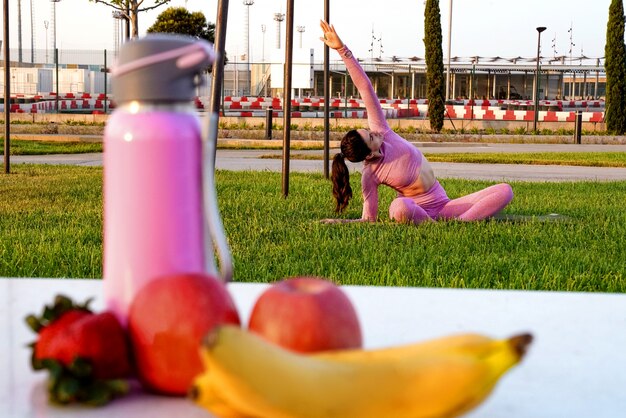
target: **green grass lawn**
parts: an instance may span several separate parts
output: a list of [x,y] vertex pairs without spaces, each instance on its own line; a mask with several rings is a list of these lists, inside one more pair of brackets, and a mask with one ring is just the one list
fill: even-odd
[[[432,162],[446,162],[496,164],[566,165],[577,166],[618,167],[626,167],[626,153],[620,152],[554,152],[532,153],[478,153],[474,152],[462,153],[435,153],[423,152],[427,159]],[[291,154],[291,158],[298,159],[321,160],[323,156],[315,154],[307,154],[295,152]],[[275,159],[282,158],[282,156],[274,153],[261,155],[260,158],[271,158]],[[334,155],[335,154],[331,154],[331,159]]]
[[[102,143],[96,142],[71,142],[49,141],[11,140],[10,145],[11,155],[35,155],[58,154],[90,153],[95,152],[102,152]],[[4,154],[4,141],[0,141],[0,154]]]
[[[381,223],[321,225],[320,219],[334,216],[329,182],[320,174],[291,173],[289,198],[282,198],[280,173],[219,171],[217,175],[218,193],[224,224],[234,257],[236,282],[268,282],[296,275],[327,276],[340,284],[620,292],[626,292],[626,210],[626,182],[537,183],[519,182],[512,184],[516,197],[504,213],[508,215],[542,215],[556,213],[567,216],[565,220],[546,222],[532,218],[520,221],[442,222],[415,227],[388,222],[386,210],[394,195],[390,189],[381,188]],[[14,166],[13,174],[0,176],[0,255],[0,276],[21,277],[101,277],[102,249],[102,169],[97,167],[20,165]],[[456,197],[486,186],[491,182],[442,179],[450,197]],[[358,218],[361,207],[359,176],[354,174],[352,181],[355,197],[344,217]]]
[[[615,167],[626,167],[626,152],[555,152],[533,153],[429,153],[425,150],[424,154],[431,162],[451,162],[505,164],[534,164]],[[34,155],[79,153],[102,152],[102,143],[84,143],[13,140],[11,144],[11,155]],[[318,154],[309,154],[299,153],[298,150],[306,149],[306,146],[292,146],[291,159],[311,159],[322,160],[322,156]],[[274,153],[260,156],[260,158],[282,158],[282,155]],[[0,154],[4,153],[4,144],[0,140]],[[276,144],[277,149],[281,148],[282,144]]]
[[491,164],[534,164],[586,166],[609,167],[626,167],[626,152],[545,152],[543,153],[437,153],[424,153],[429,161],[436,162],[488,163]]

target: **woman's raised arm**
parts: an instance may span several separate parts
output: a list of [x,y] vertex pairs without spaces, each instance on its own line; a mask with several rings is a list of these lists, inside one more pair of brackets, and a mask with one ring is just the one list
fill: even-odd
[[373,88],[369,79],[360,65],[352,53],[341,40],[333,26],[324,21],[320,21],[320,26],[324,34],[320,39],[330,48],[337,50],[344,62],[353,82],[358,90],[365,104],[368,116],[368,123],[371,130],[381,133],[385,133],[389,128],[378,98]]

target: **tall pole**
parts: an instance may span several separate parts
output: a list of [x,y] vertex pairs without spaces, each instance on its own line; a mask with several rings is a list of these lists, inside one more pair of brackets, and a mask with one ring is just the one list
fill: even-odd
[[303,34],[305,31],[305,26],[297,26],[297,28],[296,28],[299,33],[299,48],[302,49],[302,46]]
[[283,178],[282,187],[283,197],[287,197],[289,190],[290,135],[291,115],[291,98],[293,58],[293,40],[294,18],[294,0],[287,0],[287,20],[286,35],[285,52],[284,83],[283,124],[283,149],[282,170]]
[[114,53],[116,57],[117,55],[120,44],[120,33],[121,35],[120,28],[120,20],[123,19],[121,11],[115,10],[113,11],[112,12],[112,16],[114,23]]
[[238,67],[237,56],[238,50],[234,57],[234,94],[235,96],[239,96],[239,84]]
[[537,27],[536,29],[538,33],[537,59],[536,67],[535,80],[534,110],[533,131],[537,134],[537,128],[539,108],[539,82],[540,60],[541,33],[546,30],[546,27]]
[[20,64],[23,60],[22,55],[22,28],[21,7],[21,0],[17,0],[17,8],[18,16],[17,14],[18,24],[18,61]]
[[[266,30],[267,28],[265,24],[261,24],[262,38],[262,71],[263,89],[263,93],[266,98],[268,95],[267,90],[268,92],[268,78],[266,72],[267,74],[267,66],[265,63],[265,36]],[[270,137],[271,139],[271,134]]]
[[[330,128],[329,114],[330,88],[329,79],[330,75],[329,66],[329,47],[324,43],[324,150],[323,155],[324,175],[327,180],[330,176],[329,170],[330,158],[330,140],[329,136]],[[324,0],[324,20],[330,24],[330,18],[329,13],[330,9],[329,4],[329,0]]]
[[46,64],[50,63],[49,62],[48,40],[48,31],[49,23],[46,19],[46,21],[44,21],[44,25],[46,33],[46,37],[45,48],[46,52],[45,53]]
[[246,7],[246,26],[245,30],[246,38],[246,68],[248,84],[248,95],[251,95],[252,87],[251,75],[250,60],[250,49],[249,32],[250,16],[249,14],[250,6],[254,4],[254,0],[243,0],[243,3]]
[[266,25],[264,24],[261,25],[262,37],[262,62],[265,62],[265,41]]
[[453,0],[449,0],[449,15],[448,38],[447,64],[446,87],[446,100],[450,100],[450,89],[451,67],[451,46],[452,24],[452,16]]
[[55,52],[57,48],[56,23],[56,4],[61,0],[51,0],[52,4],[52,19],[53,23],[52,30],[52,37],[53,43],[52,48]]
[[[575,45],[573,42],[573,22],[571,22],[570,27],[568,31],[570,35],[570,40],[569,57],[570,67],[572,66],[573,58],[572,59],[573,48]],[[575,100],[575,72],[572,71],[572,74],[570,78],[570,100]]]
[[131,31],[130,6],[130,2],[126,2],[126,9],[125,34],[125,39],[126,41],[130,40],[131,36]]
[[277,23],[276,24],[276,48],[280,50],[281,44],[281,24],[284,19],[285,19],[285,15],[281,13],[275,13],[274,15],[274,19]]
[[34,65],[35,57],[34,59],[35,41],[35,29],[34,8],[34,0],[30,0],[30,13],[31,35],[31,63],[33,63]]
[[56,112],[58,115],[59,111],[59,66],[58,49],[55,49],[54,52],[55,74],[55,106]]
[[[594,100],[597,100],[599,98],[598,93],[599,75],[600,71],[599,69],[596,71],[596,75],[594,87],[594,96],[593,94]],[[600,68],[600,58],[596,59],[596,66],[599,68]]]
[[[211,91],[211,97],[209,110],[211,115],[219,115],[219,111],[221,98],[221,93],[223,85],[223,76],[225,57],[225,45],[227,24],[229,0],[219,0],[217,9],[215,35],[215,48],[217,52],[217,58],[213,64]],[[212,164],[211,167],[215,167],[215,161],[217,144],[213,144],[213,155],[209,155]]]
[[105,48],[104,51],[103,58],[104,62],[104,69],[103,67],[104,73],[104,113],[107,114],[108,110],[108,99],[107,84],[108,80],[107,73],[108,75],[107,58],[107,51]]
[[9,21],[9,0],[3,0],[3,7],[4,37],[2,44],[4,48],[4,113],[5,119],[4,128],[4,167],[6,175],[10,173],[10,62]]

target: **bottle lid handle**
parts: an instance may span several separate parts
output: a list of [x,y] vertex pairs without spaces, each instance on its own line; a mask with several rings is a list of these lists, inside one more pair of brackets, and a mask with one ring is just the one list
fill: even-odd
[[[203,203],[205,214],[205,225],[204,232],[206,268],[207,272],[219,275],[225,283],[231,281],[233,274],[233,266],[231,253],[221,219],[217,201],[217,193],[215,183],[215,148],[217,143],[219,116],[216,112],[209,114],[209,126],[208,131],[203,138],[203,144],[202,148],[203,160],[202,168],[203,178]],[[215,262],[215,252],[217,252],[219,263],[220,271],[218,272]]]
[[214,51],[210,48],[210,44],[203,42],[196,42],[191,44],[139,58],[123,64],[116,64],[112,66],[111,72],[113,76],[120,76],[156,64],[169,60],[176,59],[176,67],[181,69],[194,68],[206,61],[213,62],[215,57]]

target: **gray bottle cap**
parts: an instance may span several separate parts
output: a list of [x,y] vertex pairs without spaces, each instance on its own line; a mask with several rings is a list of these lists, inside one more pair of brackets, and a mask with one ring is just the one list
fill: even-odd
[[203,73],[215,59],[212,45],[206,41],[186,36],[159,33],[161,34],[152,34],[125,43],[120,50],[118,60],[112,71],[113,100],[119,104],[131,101],[154,102],[178,102],[191,101],[195,97],[196,87],[202,83]]

